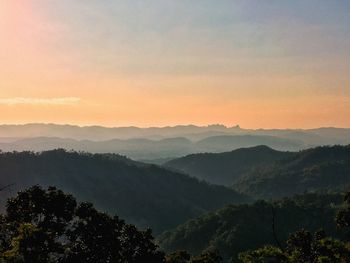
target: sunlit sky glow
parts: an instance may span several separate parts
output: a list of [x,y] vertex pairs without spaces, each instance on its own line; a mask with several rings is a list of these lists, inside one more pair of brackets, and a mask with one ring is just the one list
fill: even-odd
[[87,125],[94,124],[110,126],[160,126],[192,123],[201,125],[216,123],[254,128],[304,128],[324,126],[350,127],[350,0],[295,0],[291,1],[269,0],[134,0],[0,0],[0,123],[48,122]]

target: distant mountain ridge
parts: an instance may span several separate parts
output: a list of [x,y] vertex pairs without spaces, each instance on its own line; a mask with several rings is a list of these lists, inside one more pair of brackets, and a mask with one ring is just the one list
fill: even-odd
[[172,137],[187,137],[186,134],[190,137],[194,137],[199,133],[209,133],[208,136],[216,135],[220,135],[227,132],[235,132],[240,130],[239,126],[229,128],[225,126],[221,125],[196,126],[194,125],[183,125],[164,127],[159,127],[141,128],[132,126],[128,127],[115,127],[91,126],[83,126],[51,124],[47,124],[33,123],[35,124],[11,125],[0,125],[0,137],[15,137],[19,138],[38,137],[53,137],[68,138],[80,140],[94,140],[99,141],[101,140],[122,139],[145,138],[157,140]]
[[327,145],[338,144],[350,144],[350,128],[329,128],[307,129],[245,129],[238,126],[228,127],[219,124],[206,126],[184,125],[161,127],[140,128],[136,127],[117,127],[111,128],[99,126],[87,126],[83,127],[71,125],[45,124],[37,124],[11,125],[0,125],[0,137],[22,138],[35,137],[55,137],[97,141],[116,139],[146,138],[156,140],[173,137],[183,137],[195,141],[204,139],[208,137],[226,135],[259,135],[274,136],[282,138],[287,138],[293,140],[301,141],[307,146]]
[[125,155],[136,160],[143,159],[158,159],[172,157],[178,157],[194,153],[213,152],[224,152],[243,147],[250,147],[260,145],[266,145],[275,149],[282,150],[297,150],[305,148],[301,142],[294,141],[287,139],[269,136],[238,135],[224,136],[217,136],[211,137],[195,142],[183,137],[173,138],[168,138],[160,140],[153,140],[142,138],[123,140],[119,139],[115,139],[104,141],[98,141],[67,139],[52,137],[48,137],[28,138],[10,142],[0,143],[0,150],[7,151],[40,151],[51,150],[59,148],[70,150],[91,152],[94,153],[115,153]]

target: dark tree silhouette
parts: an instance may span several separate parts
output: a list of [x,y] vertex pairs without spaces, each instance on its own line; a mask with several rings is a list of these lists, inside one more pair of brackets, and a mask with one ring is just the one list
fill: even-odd
[[[324,231],[322,230],[317,231],[314,235],[308,231],[303,229],[289,236],[287,243],[286,249],[283,249],[271,246],[267,246],[254,250],[240,253],[239,258],[243,263],[278,263],[276,262],[287,263],[345,263],[350,262],[350,247],[348,242],[327,237]],[[338,212],[336,219],[338,227],[343,228],[348,228],[350,225],[350,193],[347,193],[345,197],[345,208]]]
[[127,224],[116,216],[112,217],[107,214],[99,212],[89,203],[77,203],[74,197],[66,194],[54,187],[45,190],[37,185],[17,194],[16,198],[8,199],[6,214],[0,219],[1,237],[0,257],[5,262],[31,262],[39,263],[43,262],[76,263],[83,262],[90,263],[101,263],[112,262],[139,263],[143,262],[158,263],[165,262],[164,255],[155,244],[150,230],[140,231],[135,227]]

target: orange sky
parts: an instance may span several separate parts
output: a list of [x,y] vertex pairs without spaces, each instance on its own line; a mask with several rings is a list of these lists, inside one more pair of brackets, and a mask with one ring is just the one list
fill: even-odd
[[[214,6],[207,0],[195,10],[189,9],[191,3],[153,0],[146,6],[125,1],[114,1],[105,5],[92,1],[73,2],[66,0],[0,0],[0,123],[48,122],[87,125],[95,124],[110,126],[160,126],[192,123],[199,124],[222,123],[228,125],[238,124],[248,128],[304,128],[324,126],[350,127],[350,56],[345,52],[350,46],[350,29],[341,19],[346,10],[343,6],[327,7],[329,17],[325,17],[322,9],[313,11],[314,21],[309,21],[310,14],[294,13],[290,6],[277,6],[275,10],[257,10],[241,1],[234,1],[236,6],[230,6],[230,0]],[[296,8],[303,4],[297,0]],[[159,24],[157,17],[164,22]]]

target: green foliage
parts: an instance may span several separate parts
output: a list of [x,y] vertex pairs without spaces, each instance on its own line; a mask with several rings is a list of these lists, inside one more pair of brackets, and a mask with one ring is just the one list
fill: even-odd
[[175,252],[167,254],[166,257],[166,263],[189,263],[187,262],[191,259],[191,255],[187,252],[183,250],[180,250]]
[[214,249],[208,249],[200,254],[200,255],[192,257],[189,263],[218,263],[222,262],[222,259],[218,251]]
[[[345,263],[350,262],[350,244],[333,238],[327,237],[323,230],[318,231],[313,235],[308,231],[303,229],[291,235],[286,242],[286,247],[284,249],[271,246],[267,246],[253,250],[245,252],[239,254],[239,259],[244,263],[273,263],[277,262],[290,263]],[[343,228],[347,228],[349,225],[348,217],[350,201],[350,192],[345,195],[346,208],[337,213],[336,219],[338,227]]]
[[270,199],[281,198],[307,192],[321,191],[345,191],[350,185],[350,145],[346,146],[333,146],[321,147],[305,150],[291,155],[276,162],[268,163],[249,172],[238,180],[234,185],[234,189],[240,192],[245,193],[256,198]]
[[288,238],[290,234],[304,228],[314,232],[321,228],[335,237],[344,237],[343,233],[338,230],[334,223],[337,207],[342,204],[343,196],[338,194],[311,194],[299,195],[292,199],[285,199],[280,201],[272,202],[260,201],[250,205],[231,205],[212,213],[207,214],[177,227],[176,229],[166,232],[158,237],[159,245],[166,251],[175,251],[179,249],[184,249],[193,254],[197,254],[211,246],[217,248],[225,261],[237,262],[237,257],[240,252],[252,249],[256,249],[265,245],[277,245],[272,229],[273,209],[275,213],[275,229],[277,238],[281,243]]
[[166,263],[218,263],[222,262],[222,259],[218,251],[214,249],[207,249],[200,254],[196,256],[190,257],[192,256],[185,251],[181,250],[171,253],[166,256]]
[[350,226],[350,192],[348,192],[345,197],[344,199],[345,201],[345,207],[341,210],[338,213],[336,218],[337,226],[340,228],[347,228],[347,230]]
[[46,262],[59,263],[74,263],[78,262],[93,263],[118,262],[139,263],[144,262],[161,263],[165,262],[164,255],[155,244],[150,230],[142,231],[137,230],[133,225],[129,225],[117,217],[112,217],[107,214],[99,212],[89,203],[77,203],[74,198],[53,187],[45,190],[37,185],[27,190],[18,193],[17,197],[8,200],[6,215],[2,218],[1,225],[3,241],[0,251],[0,257],[3,262],[26,263],[42,263]]
[[326,237],[317,233],[313,236],[309,231],[302,230],[290,236],[290,237],[287,241],[287,247],[284,252],[280,249],[272,246],[267,246],[255,250],[242,253],[238,256],[242,263],[322,263],[345,263],[350,262],[350,246],[342,241]]
[[52,251],[57,251],[63,252],[62,247],[54,239],[51,233],[43,231],[43,230],[33,225],[28,223],[24,223],[19,225],[18,231],[18,235],[13,237],[11,243],[11,249],[4,252],[2,256],[2,261],[6,262],[27,263],[41,263],[54,262]]
[[[66,192],[71,193],[79,200],[92,202],[98,209],[112,213],[116,213],[123,218],[143,229],[150,227],[158,234],[166,229],[170,229],[187,220],[230,203],[244,202],[249,199],[229,188],[211,185],[185,175],[177,173],[152,165],[145,165],[117,155],[109,154],[96,154],[69,152],[62,150],[56,150],[41,153],[22,152],[6,153],[0,153],[0,185],[6,185],[10,183],[16,183],[14,190],[21,190],[36,184],[46,186],[55,185]],[[44,209],[50,209],[50,205]],[[39,196],[35,198],[43,198]]]
[[264,247],[257,249],[256,250],[242,253],[240,253],[239,258],[243,263],[287,263],[288,261],[287,257],[284,254],[281,249],[277,248],[273,246],[264,246]]

